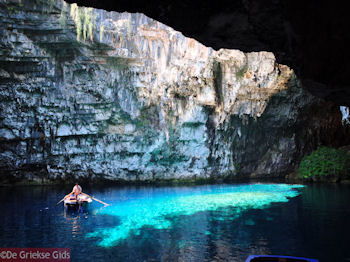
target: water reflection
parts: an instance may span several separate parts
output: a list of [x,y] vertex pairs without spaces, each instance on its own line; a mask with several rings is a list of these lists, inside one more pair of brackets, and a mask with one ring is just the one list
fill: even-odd
[[83,214],[82,212],[77,212],[71,211],[65,208],[64,209],[64,218],[66,219],[68,226],[72,227],[71,228],[72,236],[74,237],[78,234],[80,233],[81,235],[81,216],[87,218],[87,214]]

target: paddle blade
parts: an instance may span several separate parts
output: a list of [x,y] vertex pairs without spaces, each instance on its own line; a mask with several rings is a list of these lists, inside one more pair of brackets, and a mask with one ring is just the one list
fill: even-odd
[[64,199],[64,198],[60,200],[56,205],[60,204]]

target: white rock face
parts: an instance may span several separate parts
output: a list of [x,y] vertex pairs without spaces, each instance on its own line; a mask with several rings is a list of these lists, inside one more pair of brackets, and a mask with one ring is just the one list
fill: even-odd
[[[4,4],[11,2],[19,10],[12,13],[7,10],[1,10],[0,56],[1,60],[0,75],[1,113],[0,138],[2,145],[0,153],[1,165],[9,176],[20,177],[25,170],[45,170],[45,176],[36,171],[34,179],[45,181],[58,178],[67,180],[80,178],[120,180],[145,180],[219,177],[242,170],[240,155],[245,149],[243,145],[249,139],[250,121],[258,121],[265,113],[274,96],[280,104],[268,115],[280,120],[279,131],[286,122],[293,126],[302,107],[316,100],[301,89],[292,70],[286,66],[277,64],[274,55],[268,52],[244,53],[240,51],[223,49],[216,51],[142,14],[120,13],[91,9],[92,33],[86,40],[77,40],[76,32],[80,28],[72,17],[87,10],[58,1],[51,5],[45,2],[0,0]],[[289,161],[295,151],[296,138],[291,135],[287,138],[282,134],[276,137],[276,149],[266,147],[257,153],[263,163],[251,167],[247,172],[268,173],[280,173],[291,167]]]
[[346,124],[350,124],[350,120],[349,107],[344,106],[340,106],[340,110],[342,115],[342,123]]

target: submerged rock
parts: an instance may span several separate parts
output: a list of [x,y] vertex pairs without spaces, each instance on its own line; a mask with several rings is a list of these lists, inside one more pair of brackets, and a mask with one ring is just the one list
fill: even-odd
[[238,175],[255,176],[277,176],[293,171],[302,155],[321,143],[334,143],[334,136],[346,136],[346,127],[342,126],[338,107],[314,97],[301,88],[299,82],[292,69],[276,63],[275,56],[268,52],[244,53],[240,51],[223,49],[216,51],[142,14],[118,13],[70,5],[62,1],[0,0],[0,23],[0,97],[0,161],[2,181],[32,180],[42,182],[83,179],[94,180],[125,180],[129,181],[175,179],[216,178]]

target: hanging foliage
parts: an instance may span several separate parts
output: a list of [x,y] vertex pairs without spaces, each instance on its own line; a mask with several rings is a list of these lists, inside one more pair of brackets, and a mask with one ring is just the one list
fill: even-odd
[[78,7],[77,4],[71,4],[70,14],[76,26],[77,41],[81,41],[81,40],[85,41],[88,39],[93,42],[93,32],[95,25],[95,17],[93,13],[93,9],[91,8],[82,7]]

